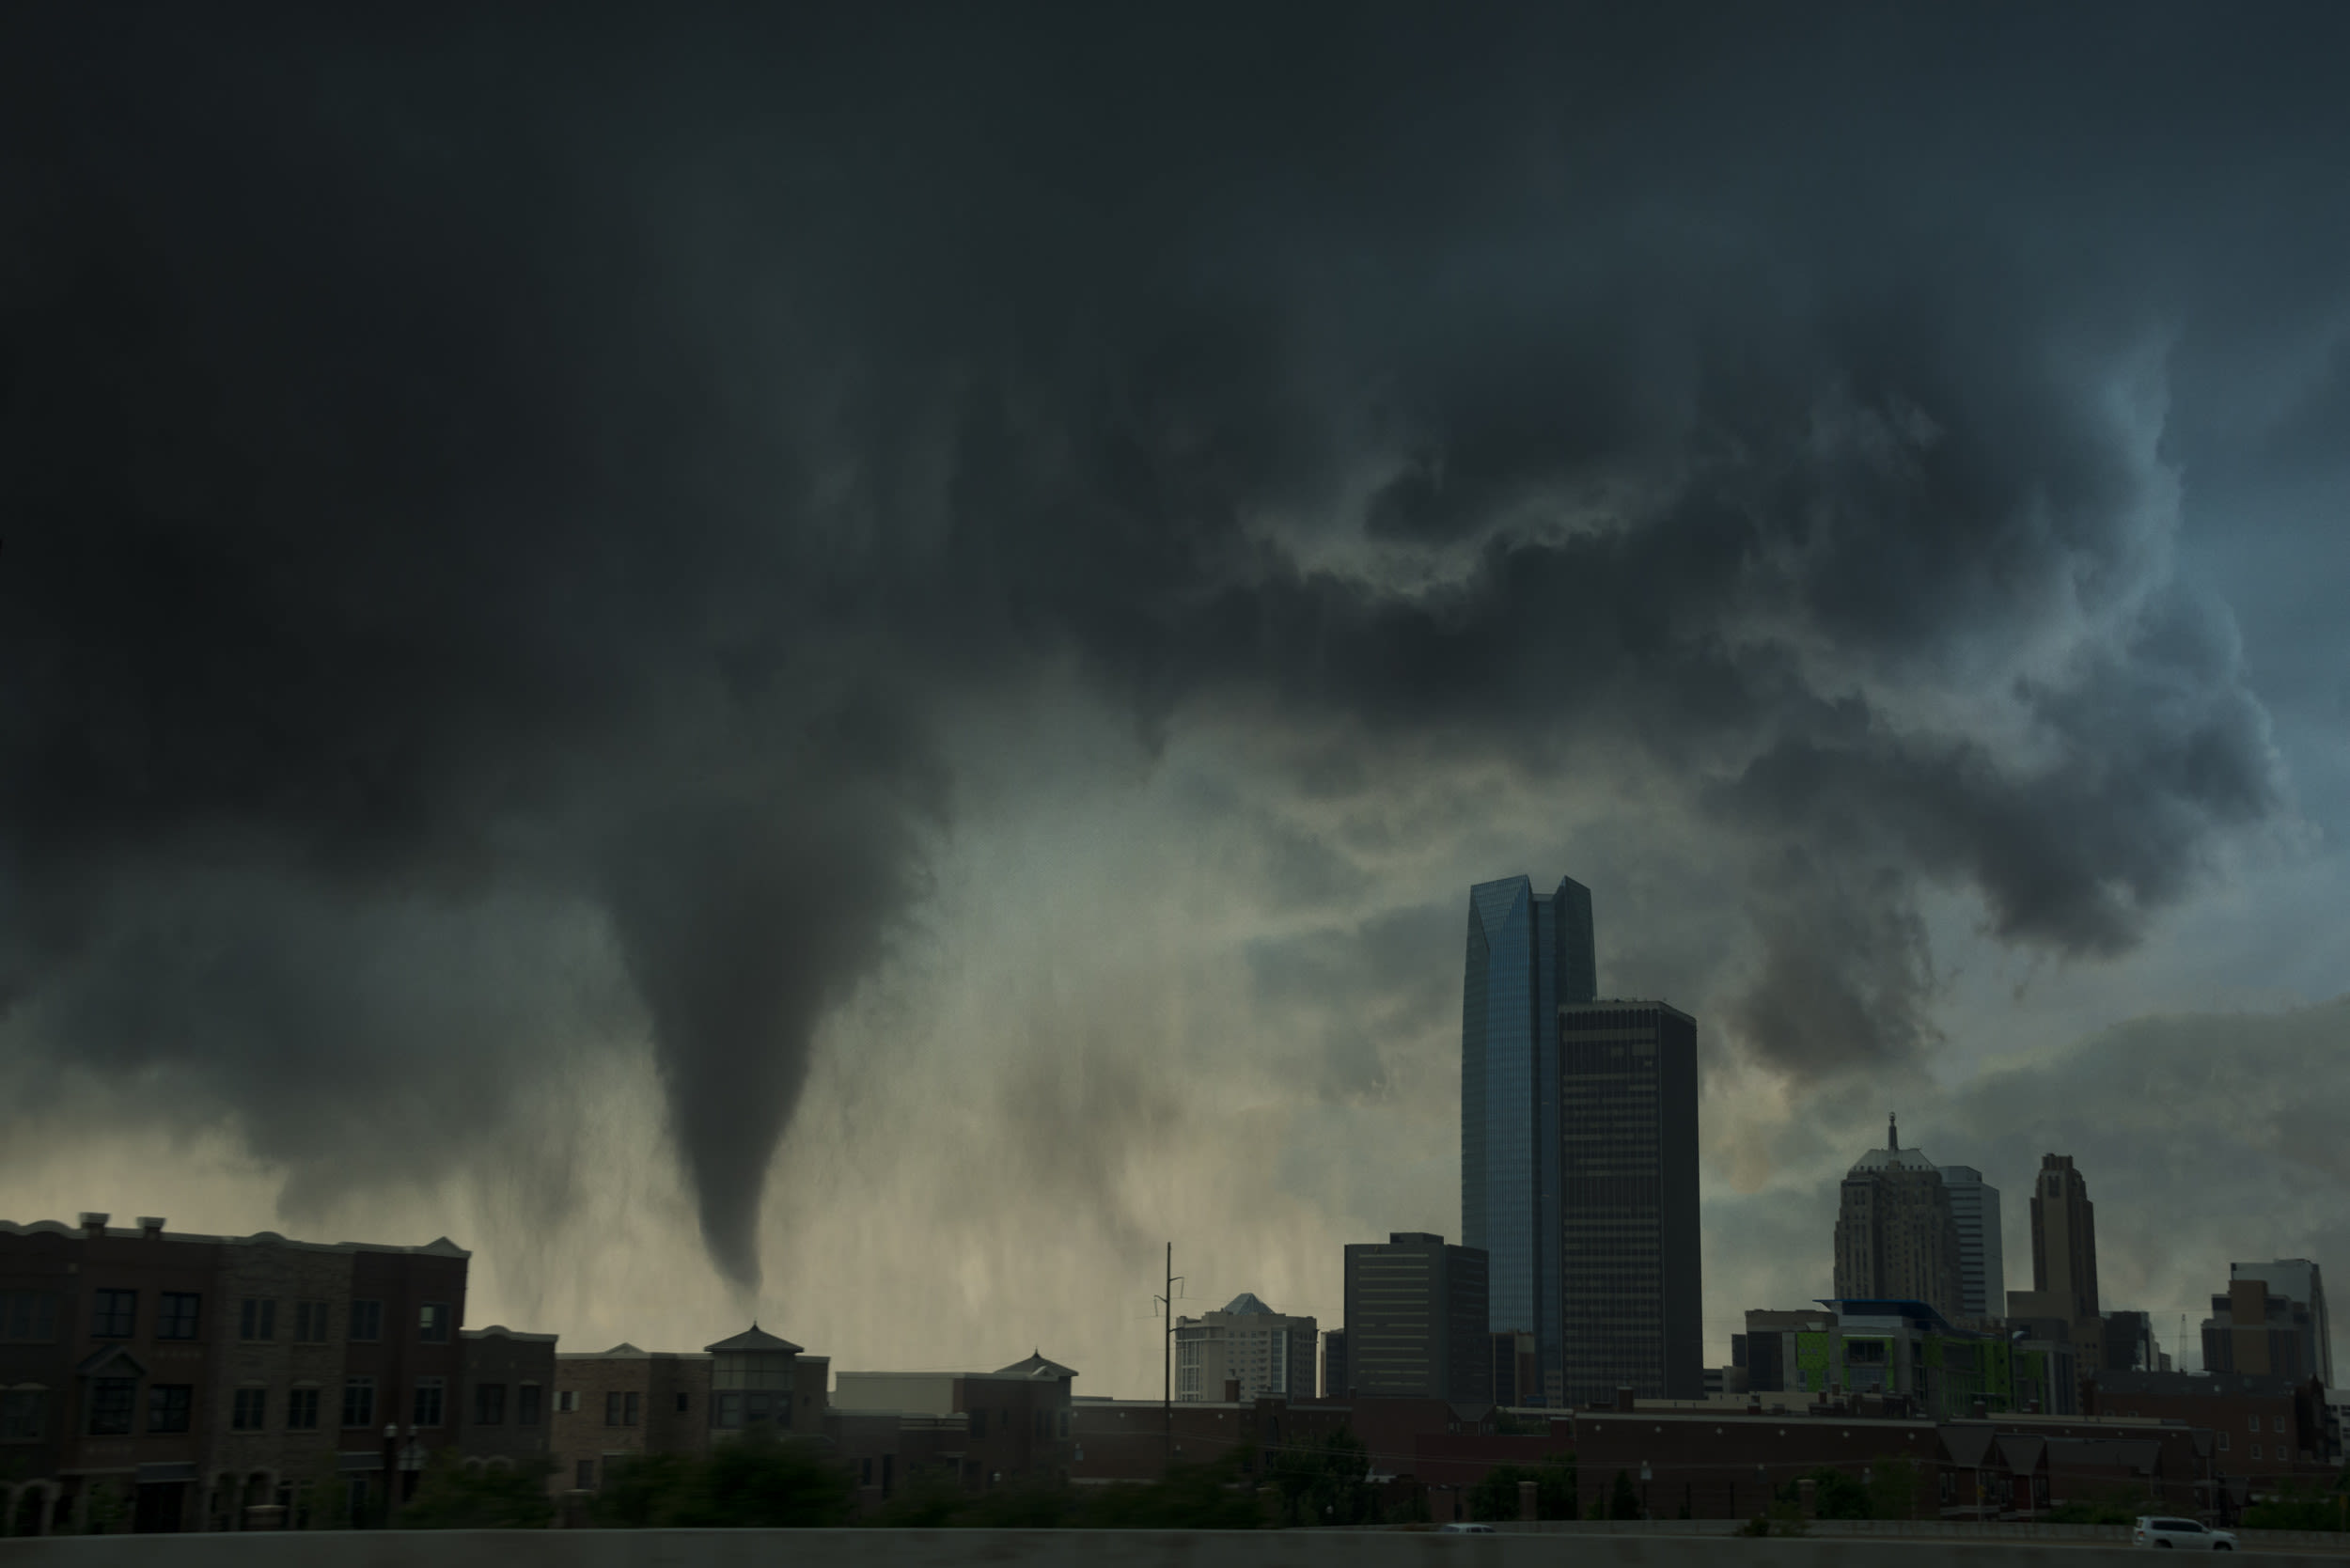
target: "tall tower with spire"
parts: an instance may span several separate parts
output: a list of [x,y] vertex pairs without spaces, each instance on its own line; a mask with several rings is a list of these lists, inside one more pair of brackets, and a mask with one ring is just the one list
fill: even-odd
[[1900,1147],[1897,1119],[1889,1115],[1887,1145],[1865,1152],[1843,1179],[1835,1238],[1834,1295],[1842,1300],[1911,1300],[1924,1302],[1952,1320],[1966,1314],[1960,1231],[1951,1198],[1937,1166],[1919,1150]]

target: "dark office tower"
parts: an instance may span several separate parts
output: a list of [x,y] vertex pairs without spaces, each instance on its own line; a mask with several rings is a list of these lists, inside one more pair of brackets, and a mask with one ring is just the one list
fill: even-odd
[[1346,1336],[1342,1328],[1324,1332],[1324,1348],[1322,1395],[1324,1400],[1342,1401],[1351,1396],[1351,1379],[1347,1369]]
[[1354,1397],[1434,1398],[1471,1403],[1491,1402],[1491,1337],[1487,1329],[1488,1294],[1487,1258],[1480,1249],[1446,1245],[1439,1235],[1398,1231],[1385,1244],[1352,1244],[1345,1248],[1344,1361],[1348,1393]]
[[1695,1399],[1703,1397],[1696,1027],[1693,1018],[1660,1001],[1608,1001],[1561,1005],[1558,1011],[1561,1166],[1560,1243],[1562,1398],[1573,1404],[1610,1402],[1622,1387],[1648,1398]]
[[1560,1137],[1555,1023],[1559,1005],[1589,1002],[1595,994],[1595,962],[1590,891],[1566,878],[1552,895],[1538,895],[1526,876],[1474,886],[1468,912],[1462,1063],[1462,1183],[1464,1243],[1489,1254],[1492,1271],[1490,1331],[1530,1330],[1536,1337],[1543,1384],[1523,1393],[1528,1403],[1556,1398],[1561,1366],[1558,1239]]

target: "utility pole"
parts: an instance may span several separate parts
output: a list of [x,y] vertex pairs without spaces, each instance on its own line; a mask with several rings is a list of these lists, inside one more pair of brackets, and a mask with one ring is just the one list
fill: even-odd
[[1167,1264],[1166,1294],[1154,1299],[1164,1309],[1165,1320],[1163,1349],[1163,1408],[1167,1464],[1171,1466],[1174,1454],[1172,1429],[1171,1371],[1174,1325],[1173,1305],[1176,1286],[1183,1281],[1172,1275],[1172,1245],[1170,1240],[1167,1249]]

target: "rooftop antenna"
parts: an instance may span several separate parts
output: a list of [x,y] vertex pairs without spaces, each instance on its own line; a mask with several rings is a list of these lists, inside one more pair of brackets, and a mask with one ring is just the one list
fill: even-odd
[[1899,1151],[1897,1123],[1897,1120],[1894,1113],[1888,1111],[1888,1151]]

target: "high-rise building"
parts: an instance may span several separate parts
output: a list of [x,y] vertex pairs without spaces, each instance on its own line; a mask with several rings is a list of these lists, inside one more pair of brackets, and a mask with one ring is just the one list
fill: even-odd
[[1324,1357],[1322,1394],[1325,1400],[1341,1401],[1351,1397],[1351,1375],[1347,1368],[1346,1335],[1344,1329],[1326,1330],[1324,1335]]
[[1253,1294],[1243,1293],[1220,1310],[1177,1320],[1175,1334],[1175,1400],[1187,1403],[1223,1401],[1228,1382],[1237,1384],[1239,1399],[1308,1397],[1312,1391],[1316,1319],[1278,1314]]
[[1467,921],[1462,1063],[1462,1189],[1464,1243],[1485,1251],[1492,1262],[1489,1331],[1530,1330],[1536,1337],[1543,1387],[1527,1391],[1528,1402],[1558,1396],[1562,1336],[1559,1247],[1561,1137],[1555,1026],[1559,1005],[1590,1002],[1597,994],[1590,892],[1563,877],[1553,894],[1538,895],[1524,875],[1472,886]]
[[1982,1320],[1998,1317],[2004,1312],[2006,1294],[1999,1192],[1985,1183],[1980,1170],[1969,1166],[1944,1166],[1938,1169],[1950,1197],[1958,1233],[1960,1262],[1959,1312],[1955,1315],[1963,1319]]
[[2264,1263],[2232,1263],[2229,1292],[2212,1296],[2213,1315],[2201,1325],[2205,1371],[2306,1379],[2314,1376],[2332,1388],[2332,1366],[2325,1301],[2318,1265],[2307,1260],[2280,1260]]
[[1482,1403],[1491,1400],[1491,1337],[1488,1328],[1488,1260],[1481,1249],[1445,1244],[1441,1236],[1421,1232],[1396,1232],[1384,1244],[1355,1244],[1345,1247],[1345,1396],[1432,1398]]
[[1963,1262],[1959,1229],[1951,1196],[1939,1168],[1921,1151],[1899,1146],[1897,1125],[1889,1118],[1888,1146],[1865,1152],[1842,1181],[1835,1239],[1834,1290],[1838,1299],[1921,1302],[1949,1318],[1963,1317]]
[[2033,1259],[2033,1291],[2010,1294],[2008,1312],[2010,1319],[2063,1322],[2084,1369],[2104,1367],[2104,1323],[2099,1310],[2093,1206],[2071,1156],[2047,1153],[2035,1182],[2030,1207]]
[[1702,1303],[1698,1166],[1696,1024],[1690,1016],[1660,1001],[1560,1003],[1557,1015],[1561,1146],[1559,1238],[1562,1403],[1611,1403],[1622,1387],[1646,1398],[1702,1398]]

